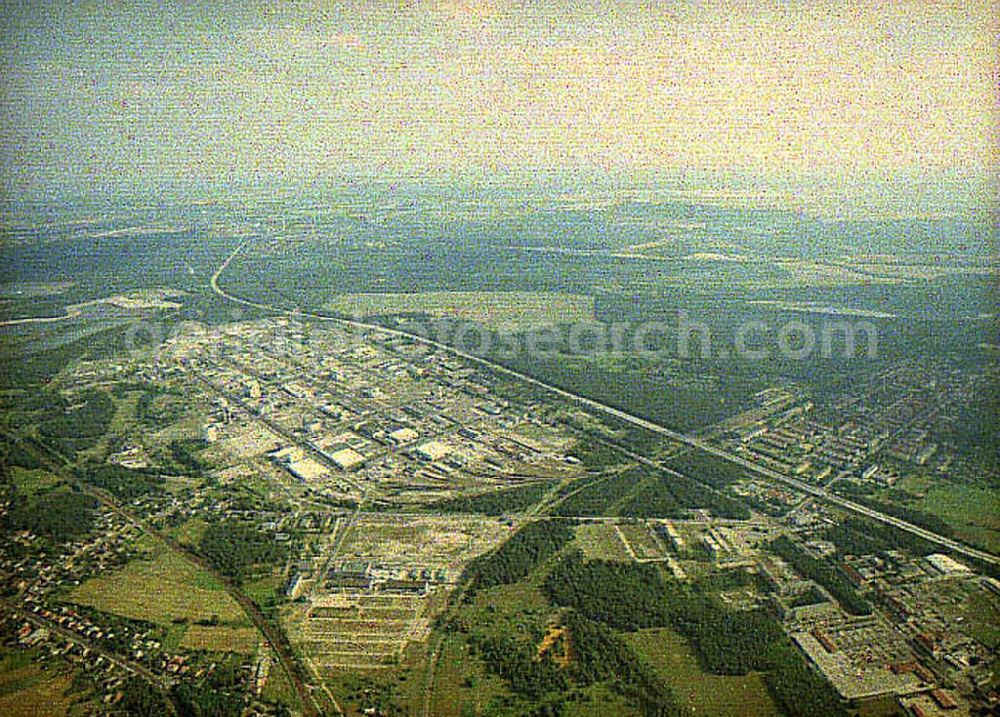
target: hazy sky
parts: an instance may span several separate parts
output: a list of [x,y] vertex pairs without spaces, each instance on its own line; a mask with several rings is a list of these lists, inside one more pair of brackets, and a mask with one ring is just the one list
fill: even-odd
[[89,2],[6,3],[2,21],[2,139],[5,179],[17,185],[75,182],[89,178],[138,184],[172,178],[221,181],[259,177],[324,177],[355,172],[430,174],[550,170],[619,173],[686,170],[863,177],[898,173],[988,173],[995,157],[997,3],[986,0],[850,2],[782,0],[747,2],[443,0],[439,2],[208,3],[167,1],[162,4]]

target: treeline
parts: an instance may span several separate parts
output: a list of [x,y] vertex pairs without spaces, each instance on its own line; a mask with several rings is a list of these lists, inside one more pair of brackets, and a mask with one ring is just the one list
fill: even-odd
[[552,521],[529,522],[496,550],[472,561],[463,572],[463,579],[469,581],[469,596],[477,591],[498,585],[513,583],[525,577],[538,565],[561,548],[572,539],[574,534],[572,527],[562,522]]
[[259,530],[253,525],[235,520],[230,519],[208,524],[198,544],[199,551],[222,573],[238,581],[254,575],[254,567],[264,564],[279,564],[286,560],[289,548],[286,544],[276,542],[273,536]]
[[6,533],[25,530],[58,543],[67,542],[88,534],[93,526],[98,503],[93,497],[72,490],[61,489],[29,497],[17,492],[13,493],[7,512],[0,520]]
[[551,485],[547,483],[534,483],[527,485],[493,491],[470,496],[462,496],[434,502],[427,505],[428,510],[439,512],[476,513],[494,516],[519,512],[538,503]]
[[815,558],[786,536],[781,536],[770,544],[771,551],[781,557],[806,578],[813,580],[826,589],[846,611],[853,615],[869,615],[872,610],[871,604],[858,593],[855,587],[840,569],[828,562]]

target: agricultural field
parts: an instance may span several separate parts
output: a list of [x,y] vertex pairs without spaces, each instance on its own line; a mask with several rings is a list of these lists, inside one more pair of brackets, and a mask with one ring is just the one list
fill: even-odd
[[140,544],[149,552],[145,556],[132,561],[115,573],[90,579],[68,593],[67,601],[92,607],[105,612],[168,626],[176,619],[185,619],[191,622],[214,620],[229,625],[245,625],[245,615],[216,579],[160,544],[145,538]]
[[234,652],[251,654],[255,652],[263,639],[254,627],[235,627],[192,625],[187,628],[180,642],[181,647],[192,650],[216,651],[229,653]]
[[753,673],[745,676],[719,676],[706,673],[700,666],[696,655],[680,636],[670,628],[655,628],[626,634],[626,639],[631,645],[677,693],[681,703],[689,706],[691,715],[703,715],[715,717],[776,717],[781,714],[771,699],[761,676]]
[[324,308],[339,314],[362,317],[380,315],[423,313],[433,316],[477,322],[487,328],[501,332],[510,332],[560,323],[594,321],[593,297],[574,294],[518,291],[504,292],[483,291],[476,292],[433,291],[417,293],[372,293],[340,295],[327,302]]
[[36,663],[32,662],[28,652],[2,652],[0,656],[0,714],[10,717],[57,717],[84,713],[84,705],[73,705],[74,697],[68,694],[72,679],[70,674],[43,669]]
[[291,640],[323,674],[345,669],[356,670],[380,669],[397,664],[407,644],[413,640],[424,641],[429,633],[430,620],[424,615],[429,603],[419,596],[357,594],[334,594],[314,601],[308,611],[298,611],[286,623]]

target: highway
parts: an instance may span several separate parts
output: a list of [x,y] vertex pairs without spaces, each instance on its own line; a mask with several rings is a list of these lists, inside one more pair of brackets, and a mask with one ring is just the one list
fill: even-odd
[[[516,379],[591,410],[596,413],[606,415],[738,465],[758,476],[799,491],[826,503],[910,533],[959,554],[1000,568],[1000,557],[834,494],[821,487],[814,486],[758,464],[745,457],[714,445],[698,437],[687,435],[592,399],[559,388],[522,373],[440,342],[415,334],[370,323],[296,310],[294,314],[406,339],[436,348],[500,374]],[[229,255],[212,276],[210,282],[212,290],[222,298],[243,305],[279,314],[293,313],[286,309],[248,300],[229,294],[219,286],[219,279],[231,262],[248,245],[245,240]]]

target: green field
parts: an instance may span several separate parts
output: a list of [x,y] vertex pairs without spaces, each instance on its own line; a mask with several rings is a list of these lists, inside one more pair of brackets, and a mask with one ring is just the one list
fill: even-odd
[[217,617],[220,622],[230,624],[247,624],[242,611],[214,577],[160,544],[147,539],[143,544],[149,551],[145,557],[134,560],[112,574],[91,579],[71,591],[67,598],[71,602],[90,606],[105,612],[164,625],[170,625],[174,619],[186,619],[190,621],[207,620]]
[[984,589],[977,589],[970,592],[963,603],[962,612],[966,620],[965,630],[974,638],[991,649],[995,650],[1000,649],[1000,603],[995,596]]
[[340,295],[327,302],[324,309],[351,316],[366,316],[411,313],[425,313],[433,316],[477,322],[497,331],[513,331],[530,327],[568,322],[594,320],[593,297],[573,294],[517,291],[513,292],[467,292],[434,291],[415,293],[373,293]]
[[736,677],[712,675],[704,672],[694,654],[682,638],[670,628],[658,628],[639,631],[624,635],[634,649],[654,667],[656,671],[676,692],[681,703],[689,707],[690,714],[717,717],[760,717],[777,716],[781,714],[771,699],[761,676],[757,674]]
[[15,465],[11,470],[11,478],[19,493],[25,496],[29,496],[44,492],[59,485],[62,481],[59,477],[47,471],[39,469],[26,469]]
[[197,546],[203,535],[208,524],[203,520],[199,518],[192,518],[177,526],[169,529],[169,534],[176,540],[182,543],[193,546]]
[[954,528],[958,537],[980,546],[992,552],[1000,552],[1000,497],[997,493],[967,485],[951,483],[945,485],[939,484],[931,487],[916,506],[925,511],[939,516]]

